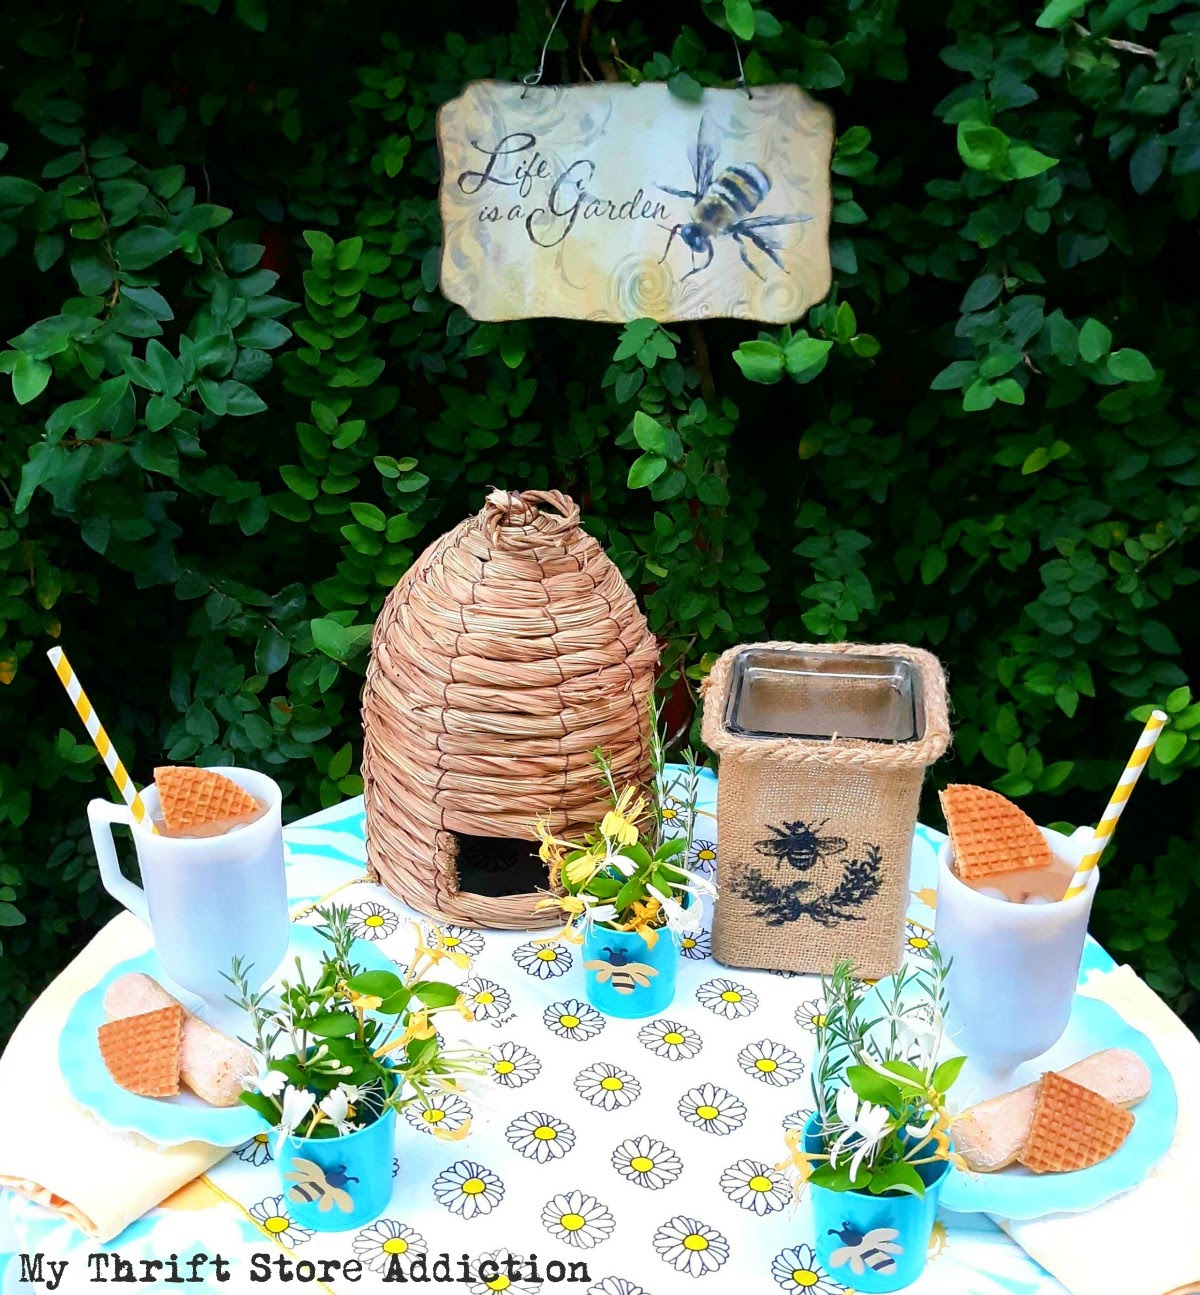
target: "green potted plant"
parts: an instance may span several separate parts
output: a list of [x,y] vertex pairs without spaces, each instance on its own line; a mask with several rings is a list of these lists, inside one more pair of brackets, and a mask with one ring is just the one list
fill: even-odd
[[702,897],[716,895],[714,884],[684,863],[689,854],[697,809],[699,771],[691,751],[685,753],[683,771],[668,774],[664,746],[655,721],[652,727],[652,785],[648,792],[629,785],[619,789],[609,760],[598,750],[595,757],[610,806],[596,827],[574,842],[554,837],[543,820],[535,824],[542,860],[548,864],[551,884],[562,891],[539,902],[539,907],[559,907],[567,916],[563,929],[544,941],[564,940],[581,944],[586,998],[597,1009],[613,1017],[641,1017],[659,1014],[673,999],[681,939],[688,933],[702,929]]
[[952,1165],[961,1163],[952,1148],[946,1096],[965,1059],[959,1056],[938,1062],[944,1038],[946,964],[932,943],[926,968],[903,968],[896,976],[874,988],[855,981],[851,964],[843,960],[822,983],[826,1010],[815,1017],[817,1045],[811,1071],[815,1110],[803,1128],[787,1132],[791,1167],[811,1190],[818,1259],[830,1274],[861,1292],[890,1292],[914,1282],[922,1272],[941,1188]]
[[[275,1154],[285,1195],[299,1224],[318,1230],[337,1230],[359,1226],[380,1214],[390,1197],[397,1109],[413,1101],[430,1099],[437,1091],[459,1091],[458,1075],[482,1072],[484,1058],[470,1050],[447,1050],[440,1044],[432,1018],[453,1009],[470,1018],[457,987],[425,976],[443,957],[465,966],[466,959],[443,946],[437,935],[426,944],[417,927],[417,948],[406,973],[363,969],[353,961],[349,906],[317,909],[324,924],[316,929],[329,945],[315,974],[307,974],[297,957],[295,978],[283,979],[276,994],[251,990],[241,959],[235,959],[229,979],[236,991],[230,998],[247,1012],[263,1067],[240,1097],[277,1131]],[[469,1120],[444,1137],[461,1138],[469,1131]]]

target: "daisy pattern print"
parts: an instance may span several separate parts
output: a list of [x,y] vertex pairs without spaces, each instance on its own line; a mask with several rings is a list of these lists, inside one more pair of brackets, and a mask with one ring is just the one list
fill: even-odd
[[639,1186],[654,1190],[660,1190],[678,1179],[683,1170],[682,1162],[673,1150],[657,1139],[647,1135],[627,1139],[614,1149],[611,1159],[612,1165],[622,1177]]
[[810,1033],[816,1034],[817,1030],[824,1027],[826,1023],[827,1006],[822,999],[813,999],[802,1002],[795,1012],[794,1019],[797,1024]]
[[313,1234],[311,1230],[300,1225],[292,1219],[283,1195],[266,1198],[250,1207],[249,1213],[252,1218],[272,1239],[289,1248],[293,1248],[310,1240]]
[[426,927],[425,939],[435,947],[473,957],[478,956],[484,949],[484,938],[481,932],[452,924],[440,928]]
[[463,1128],[471,1118],[471,1109],[466,1101],[451,1092],[431,1095],[428,1101],[411,1102],[403,1108],[404,1118],[414,1128],[431,1135],[453,1133]]
[[804,1064],[799,1055],[780,1043],[765,1039],[745,1046],[738,1054],[738,1064],[744,1072],[774,1087],[782,1087],[793,1082],[803,1074]]
[[907,953],[927,960],[931,958],[930,947],[932,943],[932,935],[931,931],[910,921],[906,923],[906,936],[905,949]]
[[681,1097],[677,1106],[678,1113],[689,1123],[708,1132],[723,1136],[742,1126],[746,1117],[746,1107],[740,1099],[723,1087],[710,1083],[704,1083],[691,1089]]
[[715,842],[697,839],[693,841],[689,858],[690,865],[699,871],[713,872],[715,868],[717,855]]
[[544,1111],[530,1111],[513,1120],[507,1127],[506,1138],[510,1145],[527,1159],[542,1163],[559,1159],[570,1151],[575,1141],[574,1131],[563,1121]]
[[504,1186],[498,1176],[477,1162],[465,1159],[452,1164],[434,1179],[433,1192],[438,1202],[452,1212],[467,1220],[490,1213],[503,1198]]
[[518,1088],[536,1078],[541,1070],[541,1060],[521,1044],[510,1042],[504,1042],[490,1050],[491,1064],[489,1073],[492,1080],[503,1087]]
[[604,1110],[611,1111],[630,1105],[640,1095],[641,1085],[635,1076],[619,1067],[606,1063],[595,1063],[579,1072],[573,1083],[578,1094],[592,1105]]
[[715,1014],[731,1020],[747,1016],[758,1008],[758,997],[743,984],[726,978],[717,978],[704,983],[696,991],[697,1001]]
[[395,933],[400,923],[400,916],[392,909],[375,901],[369,901],[352,908],[350,914],[350,930],[356,938],[374,941],[382,940]]
[[540,1279],[534,1283],[508,1276],[510,1269],[508,1261],[512,1260],[512,1270],[519,1272],[528,1265],[525,1257],[504,1249],[479,1254],[472,1264],[472,1271],[477,1280],[469,1287],[470,1295],[488,1295],[492,1292],[502,1292],[506,1295],[538,1295],[543,1289]]
[[814,1112],[812,1108],[801,1108],[785,1116],[782,1122],[783,1130],[803,1129]]
[[605,1027],[605,1018],[592,1007],[574,998],[550,1004],[543,1013],[543,1022],[552,1032],[560,1037],[578,1040],[585,1040],[599,1034]]
[[662,1225],[654,1234],[654,1246],[661,1259],[680,1272],[685,1272],[694,1277],[700,1277],[718,1270],[729,1258],[729,1244],[717,1230],[690,1216],[678,1215]]
[[556,1240],[576,1248],[589,1249],[599,1245],[611,1235],[615,1227],[615,1221],[610,1210],[593,1196],[577,1190],[555,1195],[543,1208],[541,1218],[544,1227]]
[[702,960],[711,956],[711,934],[706,931],[699,931],[682,936],[680,943],[680,952],[683,957],[695,960]]
[[462,983],[460,988],[475,1021],[486,1021],[501,1016],[509,1010],[511,1003],[510,993],[497,983],[482,977],[471,977]]
[[238,1158],[254,1166],[259,1166],[269,1162],[273,1159],[270,1143],[270,1135],[266,1133],[258,1133],[236,1149],[235,1154]]
[[673,1061],[692,1058],[700,1052],[703,1046],[703,1040],[697,1032],[685,1024],[664,1017],[645,1024],[639,1031],[638,1038],[641,1043],[657,1056]]
[[779,1172],[764,1162],[742,1158],[726,1169],[720,1178],[720,1186],[725,1195],[743,1209],[761,1216],[780,1210],[792,1202],[793,1192],[787,1179]]
[[585,1295],[648,1295],[644,1288],[629,1280],[617,1277],[608,1277],[588,1289]]
[[567,972],[573,964],[573,954],[564,946],[531,942],[520,946],[514,950],[512,956],[519,966],[529,974],[543,980],[555,978]]
[[392,1219],[380,1219],[355,1235],[353,1246],[355,1255],[369,1271],[385,1274],[394,1263],[403,1268],[418,1256],[426,1254],[427,1244],[423,1236],[411,1228]]
[[813,1248],[805,1244],[786,1249],[774,1258],[771,1271],[776,1282],[787,1295],[841,1295],[845,1288],[830,1279],[817,1262]]

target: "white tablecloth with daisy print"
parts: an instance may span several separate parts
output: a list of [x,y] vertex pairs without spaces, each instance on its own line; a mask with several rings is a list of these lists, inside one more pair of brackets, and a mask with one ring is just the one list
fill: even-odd
[[[220,1252],[231,1262],[233,1291],[269,1289],[249,1282],[251,1254],[288,1252],[297,1259],[360,1259],[366,1271],[354,1285],[332,1277],[325,1290],[397,1289],[382,1280],[393,1262],[449,1255],[451,1283],[419,1286],[427,1290],[549,1292],[554,1284],[527,1280],[532,1255],[544,1279],[551,1263],[585,1265],[588,1278],[563,1286],[590,1295],[672,1295],[705,1290],[752,1295],[833,1295],[845,1289],[816,1263],[808,1202],[797,1203],[777,1165],[787,1154],[783,1133],[804,1123],[812,1103],[807,1074],[821,1002],[816,978],[725,968],[713,960],[707,933],[685,943],[675,1000],[662,1015],[648,1020],[607,1019],[585,1002],[574,947],[535,943],[535,933],[485,932],[444,926],[441,939],[471,960],[460,972],[444,961],[438,973],[460,981],[475,1020],[446,1026],[446,1034],[487,1050],[488,1074],[463,1096],[448,1095],[435,1108],[406,1107],[398,1124],[392,1201],[378,1220],[351,1233],[312,1233],[291,1218],[265,1134],[234,1151],[185,1200],[154,1211],[103,1248],[35,1205],[0,1193],[0,1295],[17,1293],[19,1252],[69,1258],[104,1249],[135,1259]],[[323,812],[286,830],[289,893],[298,907],[331,897],[352,907],[356,933],[402,965],[427,922],[365,877],[363,805],[358,800]],[[1062,1287],[989,1221],[979,1217],[942,1214],[920,1291],[950,1295],[1062,1291]],[[927,957],[939,833],[918,826],[914,844],[907,957]],[[692,862],[709,869],[715,864],[715,777],[704,777]],[[1090,941],[1084,971],[1114,964]],[[509,1254],[519,1261],[512,1283],[480,1263],[492,1258],[503,1275]],[[178,1290],[179,1286],[147,1283],[138,1290]]]

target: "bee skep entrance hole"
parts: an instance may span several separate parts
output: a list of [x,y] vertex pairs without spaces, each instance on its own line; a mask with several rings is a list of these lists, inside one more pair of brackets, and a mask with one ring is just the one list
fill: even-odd
[[527,839],[479,836],[451,831],[451,851],[460,891],[492,898],[498,898],[544,890],[549,884],[547,867],[538,857],[535,843]]

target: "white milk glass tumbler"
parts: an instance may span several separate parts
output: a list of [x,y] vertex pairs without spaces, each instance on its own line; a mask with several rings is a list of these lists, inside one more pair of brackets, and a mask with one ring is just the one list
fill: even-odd
[[[947,1032],[952,1043],[968,1057],[963,1083],[975,1098],[993,1095],[1011,1087],[1017,1067],[1049,1050],[1064,1034],[1070,1017],[1099,871],[1093,870],[1086,890],[1072,899],[1038,904],[1018,904],[977,892],[959,879],[952,869],[953,851],[948,840],[939,852],[935,935],[942,954],[953,961],[947,979]],[[1054,855],[1076,866],[1091,844],[1091,830],[1084,828],[1070,838],[1049,829],[1040,828]]]
[[[252,770],[221,766],[212,770],[226,776],[268,806],[256,821],[214,837],[185,838],[162,836],[135,821],[128,807],[94,799],[87,810],[103,883],[109,893],[150,928],[162,968],[179,987],[218,1003],[232,989],[221,973],[229,973],[235,954],[248,964],[250,985],[256,989],[269,979],[287,953],[290,931],[283,849],[280,788],[270,777]],[[110,827],[117,822],[132,829],[144,890],[122,875]],[[141,794],[152,817],[160,817],[157,791],[150,785]]]

